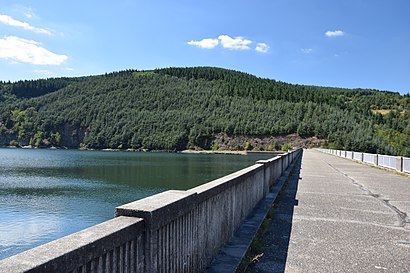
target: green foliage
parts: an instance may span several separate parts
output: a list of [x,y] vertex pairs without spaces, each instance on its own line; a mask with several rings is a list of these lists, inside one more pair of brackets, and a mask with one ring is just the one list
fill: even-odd
[[395,149],[399,150],[399,155],[405,156],[410,154],[410,135],[405,133],[402,133],[396,130],[392,129],[382,129],[378,128],[376,132],[377,132],[377,135],[381,137],[392,145]]
[[282,151],[287,151],[292,149],[292,146],[291,145],[286,143],[287,144],[283,144],[281,148]]
[[15,140],[11,140],[9,144],[9,146],[18,146],[18,142]]
[[151,70],[152,71],[136,71],[132,73],[135,76],[145,76],[154,75],[155,73],[155,72]]
[[252,150],[253,148],[252,144],[247,141],[243,144],[243,149],[246,150]]
[[61,136],[59,132],[54,133],[52,132],[51,132],[49,140],[52,145],[57,146],[59,145],[61,140]]
[[68,85],[75,82],[81,81],[85,78],[51,78],[49,79],[29,80],[19,81],[14,83],[10,83],[0,82],[0,101],[4,100],[13,101],[19,98],[29,98],[41,96],[46,94],[51,93],[63,88]]
[[275,140],[267,146],[266,150],[269,151],[275,151],[275,150],[277,151],[281,149],[281,145],[280,147],[278,140]]
[[254,148],[252,144],[247,141],[243,144],[243,149],[247,151],[253,150],[253,148]]
[[31,144],[35,146],[36,147],[40,147],[43,141],[44,138],[45,140],[45,133],[40,131],[36,131],[38,132],[34,135],[33,141],[34,140],[34,144],[33,142]]
[[278,141],[276,139],[273,143],[273,146],[275,150],[279,150],[281,148]]
[[10,117],[14,124],[13,131],[17,132],[18,138],[19,140],[32,135],[34,131],[34,126],[33,122],[36,118],[37,116],[37,112],[34,107],[30,107],[25,110],[17,110],[11,111],[11,117]]
[[[237,135],[277,135],[298,134],[304,137],[316,137],[326,139],[329,146],[360,151],[410,155],[408,139],[410,132],[410,97],[391,92],[362,89],[345,89],[288,84],[283,82],[260,78],[240,72],[211,67],[171,68],[148,71],[127,70],[93,77],[52,79],[11,83],[0,82],[0,134],[16,133],[18,140],[32,138],[34,144],[42,145],[41,138],[52,145],[70,145],[94,148],[117,148],[182,150],[188,147],[211,149],[216,134],[225,132],[228,136]],[[280,149],[278,142],[267,145],[269,150]],[[237,149],[252,149],[251,145],[244,144]],[[75,132],[85,133],[74,138]],[[74,139],[72,144],[67,142],[70,137]],[[66,130],[72,127],[75,131]]]

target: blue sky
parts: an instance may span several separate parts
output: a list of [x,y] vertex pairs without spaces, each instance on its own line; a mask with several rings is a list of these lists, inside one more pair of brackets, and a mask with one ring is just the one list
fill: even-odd
[[403,93],[410,93],[410,0],[312,0],[194,1],[190,0],[160,1],[156,0],[80,1],[43,0],[29,1],[0,0],[0,81],[54,77],[91,75],[126,69],[148,69],[175,66],[216,66],[247,72],[258,76],[292,83],[353,88],[357,87],[396,91]]

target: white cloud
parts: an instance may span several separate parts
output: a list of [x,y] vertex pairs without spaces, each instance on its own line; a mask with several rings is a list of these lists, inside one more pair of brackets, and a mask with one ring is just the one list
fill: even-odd
[[32,8],[28,8],[24,10],[23,13],[28,19],[34,18],[36,15],[34,12]]
[[32,31],[36,33],[51,35],[51,33],[49,30],[42,28],[35,27],[25,22],[18,21],[7,15],[4,15],[0,14],[0,23],[6,24],[6,25],[18,27],[22,28],[26,30]]
[[270,47],[265,43],[258,43],[255,49],[255,50],[259,52],[264,53],[268,52],[268,51]]
[[[224,48],[232,50],[247,50],[251,49],[249,45],[253,43],[253,41],[245,38],[241,36],[238,36],[233,38],[227,35],[221,35],[217,38],[208,38],[197,41],[192,40],[186,43],[189,45],[196,46],[202,48],[208,49],[212,49],[220,45]],[[259,52],[264,53],[268,52],[270,47],[265,43],[257,43],[255,50]]]
[[305,54],[309,54],[313,52],[313,49],[311,48],[305,48],[301,49],[301,52]]
[[252,43],[252,41],[244,38],[240,36],[233,38],[227,35],[221,35],[217,38],[220,40],[222,46],[225,48],[237,50],[246,50],[251,48],[248,45]]
[[14,7],[15,11],[19,13],[24,15],[26,18],[30,19],[34,18],[38,18],[37,14],[36,14],[34,9],[33,8],[18,4],[17,3]]
[[8,36],[0,40],[0,59],[5,59],[9,60],[13,62],[20,62],[38,65],[59,65],[65,62],[69,58],[65,55],[59,55],[49,51],[41,46],[39,42],[24,39],[13,36]]
[[340,30],[336,30],[334,31],[328,31],[324,34],[328,37],[334,37],[343,36],[346,34],[342,31]]
[[33,71],[35,74],[46,76],[50,76],[54,73],[48,70],[37,70],[37,69]]
[[202,48],[210,49],[214,48],[219,44],[219,40],[217,39],[210,38],[206,38],[199,41],[194,41],[192,40],[186,44],[191,45],[196,46]]

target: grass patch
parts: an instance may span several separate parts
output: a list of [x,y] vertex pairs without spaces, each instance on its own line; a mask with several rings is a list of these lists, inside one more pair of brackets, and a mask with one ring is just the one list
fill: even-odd
[[150,70],[146,71],[139,71],[133,72],[133,75],[136,76],[143,76],[154,75],[155,73],[154,71]]
[[370,111],[374,114],[378,114],[378,113],[384,116],[385,115],[389,114],[392,110],[390,109],[373,109]]
[[238,272],[243,273],[247,272],[249,266],[258,262],[260,258],[262,258],[264,254],[263,251],[263,237],[264,235],[267,231],[269,227],[273,217],[275,209],[277,208],[277,204],[275,203],[269,211],[266,217],[256,235],[252,243],[245,256],[242,260],[237,271]]
[[[383,116],[387,115],[394,110],[392,109],[371,109],[372,114],[381,114]],[[406,110],[403,110],[398,113],[402,116],[404,116],[406,114]]]

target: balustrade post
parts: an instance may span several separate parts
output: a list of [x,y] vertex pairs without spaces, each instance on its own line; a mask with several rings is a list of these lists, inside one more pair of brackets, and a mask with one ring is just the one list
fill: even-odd
[[403,157],[399,156],[401,157],[396,157],[396,170],[400,172],[403,172]]

